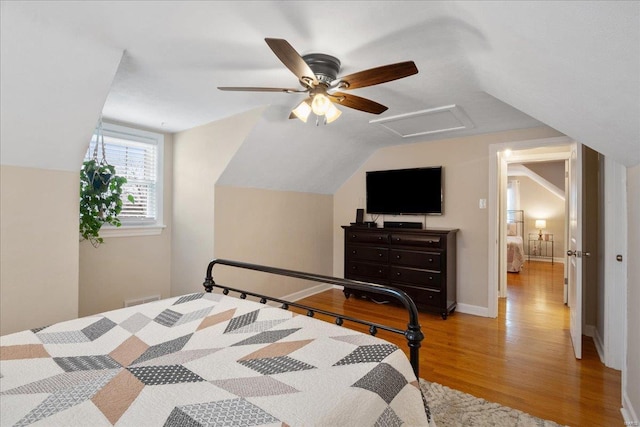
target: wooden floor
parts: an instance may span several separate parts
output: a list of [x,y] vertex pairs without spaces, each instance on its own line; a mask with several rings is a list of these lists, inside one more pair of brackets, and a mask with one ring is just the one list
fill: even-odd
[[[563,264],[531,261],[519,274],[509,274],[508,298],[499,300],[499,318],[491,319],[456,312],[445,321],[438,315],[422,313],[420,319],[425,338],[422,344],[420,359],[420,377],[565,425],[576,426],[623,426],[623,419],[620,413],[621,401],[621,372],[605,367],[600,361],[591,338],[583,337],[583,360],[575,360],[570,339],[568,309],[563,302]],[[340,290],[330,290],[301,301],[325,309],[391,324],[404,330],[407,320],[401,308],[391,305],[382,305],[352,298],[346,300]],[[406,349],[404,337],[383,331],[377,335]],[[356,329],[365,330],[357,325],[348,325]]]

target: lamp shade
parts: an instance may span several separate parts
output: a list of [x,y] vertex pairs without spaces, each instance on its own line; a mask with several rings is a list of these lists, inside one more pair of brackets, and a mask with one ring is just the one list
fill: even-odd
[[332,104],[328,97],[321,93],[317,93],[313,98],[312,104],[311,106],[312,110],[316,115],[320,116],[325,114]]
[[300,104],[291,112],[302,121],[306,123],[309,116],[312,110],[307,100],[300,102]]
[[546,227],[546,220],[542,219],[537,219],[539,220],[535,220],[535,228],[540,229],[545,229]]
[[338,110],[332,102],[325,115],[326,121],[328,123],[330,123],[336,120],[342,113],[339,109]]

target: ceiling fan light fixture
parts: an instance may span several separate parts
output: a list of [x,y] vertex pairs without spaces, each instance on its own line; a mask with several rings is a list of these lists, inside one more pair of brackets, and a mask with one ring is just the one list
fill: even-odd
[[332,102],[331,104],[325,115],[326,121],[327,124],[331,123],[337,119],[339,118],[342,113]]
[[297,107],[296,106],[292,112],[297,118],[306,123],[309,116],[312,110],[310,105],[309,104],[308,100],[304,100],[306,101],[302,101]]
[[328,97],[322,93],[318,93],[314,95],[311,108],[315,115],[321,116],[326,114],[332,104]]

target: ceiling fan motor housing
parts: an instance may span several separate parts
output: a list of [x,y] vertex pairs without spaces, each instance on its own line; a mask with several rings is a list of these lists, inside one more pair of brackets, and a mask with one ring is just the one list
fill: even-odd
[[337,76],[340,70],[341,63],[339,59],[329,55],[318,53],[313,53],[302,56],[303,59],[309,66],[314,73],[317,80],[328,85],[333,81],[337,79]]

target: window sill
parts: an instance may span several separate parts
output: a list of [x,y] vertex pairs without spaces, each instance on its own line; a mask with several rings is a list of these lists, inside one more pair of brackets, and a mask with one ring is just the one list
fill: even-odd
[[122,225],[121,227],[103,226],[100,230],[100,237],[106,238],[117,237],[126,237],[147,236],[160,235],[163,229],[166,228],[166,225]]

